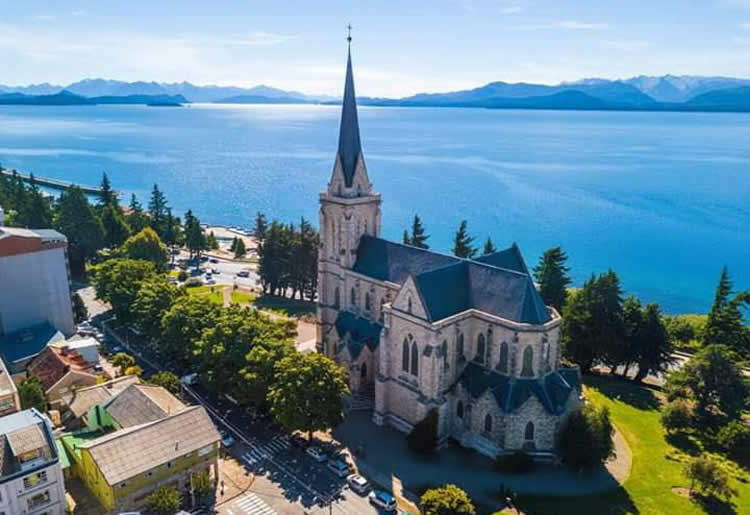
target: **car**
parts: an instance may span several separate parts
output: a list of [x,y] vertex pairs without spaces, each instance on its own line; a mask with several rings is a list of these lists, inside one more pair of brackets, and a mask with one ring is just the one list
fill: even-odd
[[396,502],[394,497],[389,493],[383,490],[376,490],[372,492],[368,496],[370,503],[371,503],[387,512],[391,512],[395,511],[396,507]]
[[220,274],[220,272],[217,267],[216,269],[215,267],[211,269],[212,274],[216,275]]
[[201,256],[200,259],[201,262],[205,262],[209,260],[210,259],[206,256]]
[[209,261],[209,262],[213,264],[217,264],[219,262],[218,259],[214,258],[210,258]]
[[327,467],[330,470],[340,478],[347,477],[351,472],[350,466],[347,462],[340,458],[332,458],[328,460]]
[[112,350],[116,353],[124,352],[125,350],[122,346],[118,345],[115,345]]
[[235,444],[234,438],[225,431],[220,429],[219,433],[221,437],[222,444],[226,447],[230,447]]
[[306,453],[313,458],[316,462],[321,463],[325,462],[327,460],[327,456],[319,447],[315,446],[310,446],[312,447],[307,448]]
[[290,439],[290,443],[295,447],[302,448],[304,448],[307,443],[307,441],[304,437],[299,434],[293,434]]
[[237,273],[238,278],[239,277],[241,277],[245,278],[249,277],[249,271],[247,270],[242,270]]
[[172,284],[176,284],[178,283],[178,279],[175,277],[169,277],[169,282]]
[[214,285],[216,284],[216,280],[212,279],[208,279],[205,283],[207,285]]
[[352,474],[347,477],[347,482],[352,490],[360,494],[365,494],[369,489],[369,482],[365,478],[360,475],[356,474]]

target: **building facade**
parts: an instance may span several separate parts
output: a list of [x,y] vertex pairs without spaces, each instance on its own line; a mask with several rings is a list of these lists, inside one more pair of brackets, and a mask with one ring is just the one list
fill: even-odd
[[0,442],[4,456],[0,473],[0,515],[61,515],[65,514],[66,502],[63,475],[55,441],[49,420],[34,409],[30,409],[0,418]]
[[320,238],[317,318],[319,350],[348,369],[351,391],[374,398],[373,421],[408,432],[433,409],[438,413],[440,441],[452,438],[489,456],[522,449],[540,455],[553,453],[556,435],[567,415],[579,406],[581,389],[578,369],[561,367],[560,313],[543,303],[517,245],[476,259],[463,259],[381,239],[381,198],[370,181],[361,146],[350,51],[347,64],[338,148],[330,181],[320,197]]

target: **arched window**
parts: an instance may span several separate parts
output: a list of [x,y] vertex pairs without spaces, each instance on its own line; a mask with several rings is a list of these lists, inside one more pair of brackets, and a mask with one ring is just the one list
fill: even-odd
[[534,439],[534,426],[533,422],[529,421],[526,426],[525,429],[524,435],[524,439],[528,441],[533,441]]
[[351,307],[352,307],[356,308],[357,306],[356,292],[354,287],[352,287],[350,293],[350,301]]
[[522,367],[521,376],[526,377],[533,376],[533,350],[531,346],[527,346],[524,350],[523,355],[523,363]]
[[508,353],[509,355],[508,345],[506,342],[502,342],[500,349],[500,355],[498,367],[501,373],[508,373]]
[[450,367],[448,365],[447,346],[447,342],[445,339],[442,343],[442,352],[444,367],[446,370]]
[[408,313],[412,314],[412,302],[411,297],[408,297],[407,302],[407,309]]
[[334,291],[334,306],[335,308],[339,308],[340,304],[340,292],[339,287],[336,287]]
[[416,342],[412,342],[411,361],[411,374],[418,377],[418,364],[419,354],[418,347]]
[[487,414],[484,421],[484,431],[487,433],[491,433],[492,429],[492,416],[489,414]]
[[342,194],[342,188],[340,183],[339,183],[337,188],[337,192],[338,196],[341,196]]
[[384,321],[384,310],[385,298],[381,298],[380,304],[379,319],[381,323]]
[[462,401],[458,401],[456,410],[456,414],[458,418],[463,418],[464,410],[463,404]]
[[402,354],[402,371],[409,373],[409,345],[406,337],[403,341]]
[[483,333],[480,333],[477,340],[477,349],[476,360],[480,363],[484,363],[485,359],[486,348],[485,337]]
[[361,377],[362,379],[366,379],[367,377],[367,370],[366,363],[363,363],[361,369]]
[[365,296],[365,308],[364,306],[365,311],[369,312],[371,309],[371,298],[369,293],[366,293]]
[[457,338],[457,348],[456,352],[457,352],[458,359],[460,359],[464,357],[464,340],[463,333],[459,333],[458,337]]

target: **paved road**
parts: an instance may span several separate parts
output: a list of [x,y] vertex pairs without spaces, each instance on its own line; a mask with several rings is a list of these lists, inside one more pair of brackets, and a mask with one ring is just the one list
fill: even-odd
[[[256,272],[256,265],[248,263],[235,262],[227,259],[209,258],[209,260],[201,263],[200,267],[201,271],[201,277],[205,280],[205,272],[217,270],[218,274],[212,272],[212,278],[219,285],[232,285],[236,284],[241,287],[250,288],[254,288],[259,286],[259,277]],[[181,250],[179,254],[174,256],[176,262],[181,259],[188,259],[189,255],[186,251]],[[249,278],[239,277],[237,274],[243,270],[250,271]],[[191,273],[194,269],[194,267],[189,267],[186,272]]]

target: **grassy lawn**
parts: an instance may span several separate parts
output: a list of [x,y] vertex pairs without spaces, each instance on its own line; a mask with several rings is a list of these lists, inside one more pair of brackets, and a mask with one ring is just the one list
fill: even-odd
[[305,301],[276,296],[265,295],[255,298],[254,305],[259,309],[275,312],[285,316],[297,317],[302,319],[311,317],[314,319],[316,315],[316,306],[315,302]]
[[659,393],[648,388],[617,380],[586,376],[584,380],[587,398],[597,405],[609,407],[614,423],[627,441],[633,455],[631,475],[621,488],[604,494],[581,497],[537,497],[521,496],[518,503],[525,513],[534,514],[615,514],[624,513],[685,515],[707,513],[725,513],[750,514],[750,473],[740,470],[733,462],[727,462],[727,469],[732,477],[732,486],[739,494],[733,498],[733,505],[723,505],[704,506],[673,493],[671,487],[688,487],[689,483],[683,475],[682,470],[691,453],[699,452],[691,441],[681,450],[667,442],[659,417]]
[[239,304],[246,304],[253,303],[256,297],[253,294],[237,290],[231,292],[231,297],[232,303]]

